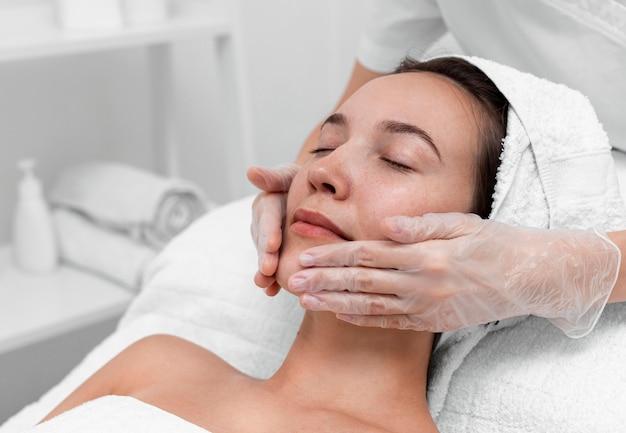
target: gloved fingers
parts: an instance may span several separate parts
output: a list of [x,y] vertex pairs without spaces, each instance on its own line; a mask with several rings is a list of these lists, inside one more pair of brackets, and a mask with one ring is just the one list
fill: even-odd
[[281,289],[280,285],[276,282],[273,283],[273,284],[266,288],[265,287],[265,291],[266,295],[271,297],[275,296],[279,293]]
[[440,332],[446,332],[455,330],[472,325],[478,324],[478,322],[467,323],[460,319],[454,310],[449,308],[436,308],[421,314],[374,315],[347,314],[341,313],[336,315],[337,318],[359,326],[377,327],[401,329],[411,329],[417,331]]
[[420,288],[416,289],[411,275],[400,271],[360,267],[332,267],[328,268],[312,268],[297,272],[290,277],[287,283],[289,290],[296,294],[305,293],[316,293],[323,290],[340,292],[341,291],[375,293],[397,295],[407,291],[411,293],[418,292]]
[[281,287],[275,279],[274,277],[269,277],[257,271],[254,277],[254,281],[257,286],[264,289],[265,293],[269,296],[274,296],[280,291]]
[[255,284],[259,287],[262,288],[266,288],[272,285],[273,282],[275,282],[275,277],[273,276],[269,276],[265,275],[259,271],[257,271],[253,279]]
[[258,228],[260,216],[264,207],[264,204],[267,197],[267,193],[259,193],[255,198],[253,202],[251,207],[252,211],[250,229],[251,236],[258,251],[259,251],[259,233]]
[[374,327],[400,329],[409,329],[417,331],[421,331],[428,330],[426,326],[419,320],[405,314],[391,315],[360,315],[338,314],[335,316],[339,319],[355,325],[366,327]]
[[249,181],[259,188],[267,192],[287,192],[293,179],[297,173],[300,167],[298,164],[292,163],[288,163],[272,168],[268,168],[257,166],[250,166],[247,170],[247,177]]
[[451,212],[449,213],[427,213],[421,216],[398,216],[388,217],[383,220],[383,228],[385,235],[396,242],[409,243],[414,243],[434,239],[450,239],[476,232],[480,230],[486,221],[475,214],[470,214]]
[[[300,263],[304,266],[321,266],[328,267],[355,266],[385,269],[394,269],[405,270],[418,268],[421,257],[419,246],[400,244],[394,241],[378,240],[369,240],[365,241],[359,241],[343,242],[321,245],[307,249],[300,256]],[[302,256],[310,256],[310,258]]]
[[262,203],[260,199],[257,207],[252,208],[256,210],[253,213],[253,223],[258,226],[252,231],[257,234],[256,245],[259,256],[263,253],[275,253],[279,250],[282,240],[282,222],[284,214],[284,194],[269,193],[261,193],[262,197]]
[[250,233],[254,243],[257,248],[257,252],[258,250],[259,241],[258,234],[258,228],[259,214],[261,205],[257,204],[259,200],[265,198],[260,194],[255,197],[252,206],[252,212],[250,228]]
[[412,319],[421,321],[425,330],[433,332],[446,332],[486,323],[501,319],[512,317],[518,314],[508,312],[498,311],[497,305],[491,305],[480,297],[460,294],[457,296],[451,297],[437,304],[433,304],[423,311],[411,315]]
[[276,272],[278,267],[279,257],[279,253],[264,253],[259,263],[259,269],[261,273],[267,276],[273,276]]
[[300,302],[303,307],[312,311],[329,311],[337,313],[368,315],[380,315],[401,314],[405,313],[404,307],[400,299],[392,295],[356,293],[336,292],[321,291],[311,295],[306,293],[300,297]]

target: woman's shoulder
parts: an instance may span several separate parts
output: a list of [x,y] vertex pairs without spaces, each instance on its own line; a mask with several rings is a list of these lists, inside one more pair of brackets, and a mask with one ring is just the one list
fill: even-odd
[[256,395],[255,380],[237,370],[219,357],[203,347],[185,339],[170,335],[159,334],[143,338],[128,347],[124,356],[128,362],[120,363],[129,365],[122,378],[117,382],[122,385],[111,393],[130,396],[175,415],[210,431],[216,424],[223,423],[228,424],[241,405],[238,399],[242,394],[249,397]]
[[114,393],[125,394],[129,395],[138,390],[150,387],[157,383],[161,385],[171,382],[177,383],[179,387],[185,384],[197,384],[209,382],[215,385],[232,377],[244,375],[218,356],[203,347],[188,340],[170,334],[155,334],[140,339],[130,345],[119,354],[123,362],[118,363],[123,372],[114,389]]
[[131,344],[110,360],[84,382],[47,415],[44,420],[50,419],[85,402],[110,394],[152,398],[157,402],[163,397],[175,390],[182,393],[203,395],[199,392],[204,388],[206,397],[211,396],[221,390],[227,388],[231,382],[249,382],[237,378],[247,378],[216,355],[200,346],[181,338],[172,335],[156,334],[141,339]]

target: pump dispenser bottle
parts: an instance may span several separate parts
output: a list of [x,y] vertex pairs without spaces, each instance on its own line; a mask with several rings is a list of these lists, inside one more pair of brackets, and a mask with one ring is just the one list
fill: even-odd
[[35,162],[31,160],[21,160],[18,165],[19,169],[24,173],[18,189],[18,201],[14,218],[13,248],[15,261],[18,266],[27,272],[40,273],[52,272],[58,265],[58,253],[55,232],[50,212],[43,195],[41,183],[34,175]]

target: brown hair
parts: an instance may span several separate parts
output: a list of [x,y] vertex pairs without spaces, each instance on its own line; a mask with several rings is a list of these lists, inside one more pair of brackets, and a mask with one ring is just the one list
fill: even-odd
[[509,105],[508,101],[489,77],[477,67],[462,58],[452,57],[442,57],[424,61],[419,61],[407,56],[391,74],[410,72],[428,72],[440,74],[452,80],[475,97],[481,120],[478,125],[479,131],[479,143],[483,143],[479,148],[475,168],[475,185],[471,211],[483,218],[487,218],[491,210],[492,200],[503,139],[506,134],[508,109]]

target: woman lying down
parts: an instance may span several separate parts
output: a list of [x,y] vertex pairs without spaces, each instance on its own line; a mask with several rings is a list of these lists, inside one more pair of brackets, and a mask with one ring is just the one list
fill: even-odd
[[[507,100],[481,70],[461,58],[448,57],[419,62],[406,58],[394,73],[370,81],[350,97],[323,123],[318,145],[293,182],[288,195],[286,221],[277,281],[286,288],[289,276],[301,269],[297,257],[304,249],[324,243],[387,239],[381,221],[391,215],[420,215],[427,212],[471,212],[486,218],[489,213],[501,146],[506,130]],[[103,425],[113,425],[112,417],[134,416],[114,406],[133,407],[138,411],[151,407],[157,413],[174,421],[178,431],[243,432],[323,432],[420,433],[437,431],[428,409],[426,394],[427,372],[434,334],[407,330],[359,327],[337,319],[333,313],[307,311],[297,336],[282,366],[266,381],[244,375],[204,348],[174,336],[154,335],[132,344],[100,369],[42,420],[72,416],[69,410],[87,402],[94,410],[101,404],[109,408]],[[402,246],[398,246],[398,257],[403,255]]]

